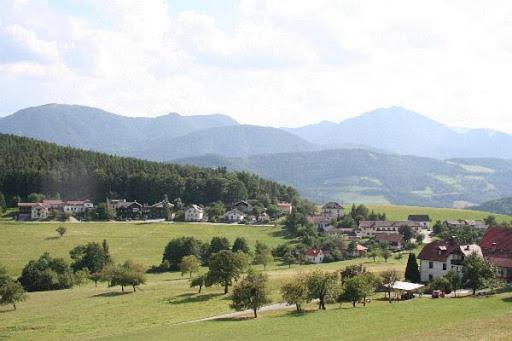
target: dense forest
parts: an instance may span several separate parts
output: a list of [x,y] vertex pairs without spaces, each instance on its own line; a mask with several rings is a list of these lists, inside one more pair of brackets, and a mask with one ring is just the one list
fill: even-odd
[[206,204],[217,201],[228,203],[243,199],[257,199],[263,202],[276,201],[291,201],[298,197],[296,190],[245,172],[229,172],[224,168],[213,169],[145,161],[137,159],[114,156],[77,149],[17,136],[0,134],[0,190],[11,204],[18,197],[23,201],[31,193],[42,193],[49,197],[59,196],[63,199],[90,199],[98,202],[110,198],[120,197],[145,203],[150,203],[162,200],[166,194],[170,199],[179,198],[186,204],[193,203]]

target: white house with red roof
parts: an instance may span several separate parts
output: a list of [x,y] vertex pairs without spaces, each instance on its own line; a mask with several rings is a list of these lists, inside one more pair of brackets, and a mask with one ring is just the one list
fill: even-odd
[[279,202],[277,205],[278,211],[279,209],[280,214],[285,215],[289,215],[291,214],[293,209],[293,205],[291,203],[287,202]]
[[421,282],[429,282],[436,278],[445,276],[449,270],[454,270],[462,276],[464,258],[474,253],[482,257],[482,252],[480,246],[475,244],[470,244],[462,245],[452,238],[448,240],[438,240],[425,245],[417,258],[420,260],[420,266]]
[[315,248],[311,248],[307,250],[305,255],[305,259],[307,263],[314,263],[319,264],[317,263],[322,263],[325,256],[324,252],[320,249]]

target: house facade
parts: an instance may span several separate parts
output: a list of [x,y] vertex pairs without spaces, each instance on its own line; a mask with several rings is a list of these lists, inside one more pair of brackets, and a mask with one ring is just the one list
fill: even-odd
[[313,263],[317,264],[322,263],[325,256],[324,252],[321,249],[311,248],[307,250],[306,249],[305,260],[308,263]]
[[94,209],[94,207],[93,203],[88,200],[80,200],[78,201],[67,201],[63,203],[63,210],[64,214],[69,215],[82,215]]
[[223,217],[224,219],[224,221],[231,223],[239,223],[243,221],[245,217],[245,214],[241,211],[239,209],[235,208],[225,213]]
[[201,207],[197,205],[194,204],[190,206],[185,210],[185,221],[192,222],[198,222],[203,220],[204,216],[204,209]]
[[322,206],[321,213],[324,218],[325,219],[329,221],[334,220],[339,220],[343,219],[344,215],[344,210],[343,206],[336,202],[328,202]]
[[143,205],[135,201],[133,202],[123,201],[119,202],[115,205],[115,209],[117,218],[122,219],[135,220],[143,218]]
[[397,251],[402,250],[404,243],[404,239],[402,235],[400,234],[375,233],[374,236],[375,240],[380,243],[385,243],[387,244],[389,249],[393,251]]
[[464,258],[474,253],[482,257],[482,252],[480,246],[475,244],[470,244],[462,245],[451,239],[449,240],[441,240],[435,241],[424,246],[417,258],[420,260],[420,266],[421,282],[429,282],[436,278],[445,276],[450,270],[454,270],[462,276]]
[[496,278],[507,281],[512,281],[512,230],[510,229],[499,227],[490,227],[485,233],[479,245],[480,245],[483,255],[489,262],[495,266],[497,271]]
[[361,221],[359,225],[359,233],[360,237],[373,237],[376,233],[395,234],[399,234],[400,228],[403,226],[408,226],[417,234],[421,232],[422,228],[420,224],[416,222],[406,221]]

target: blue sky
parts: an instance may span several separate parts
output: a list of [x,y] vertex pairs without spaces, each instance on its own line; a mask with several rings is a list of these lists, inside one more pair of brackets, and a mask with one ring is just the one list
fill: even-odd
[[52,102],[83,104],[130,116],[157,116],[171,111],[186,114],[225,113],[244,123],[278,126],[295,126],[326,120],[339,121],[379,107],[398,105],[412,109],[444,123],[455,126],[491,128],[511,132],[509,82],[512,76],[512,4],[508,1],[485,2],[479,1],[349,0],[279,0],[192,0],[184,1],[144,0],[0,0],[0,116],[9,114],[24,107]]

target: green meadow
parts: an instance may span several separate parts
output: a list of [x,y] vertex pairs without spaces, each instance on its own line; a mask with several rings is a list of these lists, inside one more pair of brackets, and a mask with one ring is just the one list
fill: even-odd
[[[329,304],[327,311],[318,312],[313,304],[309,305],[306,313],[296,314],[290,309],[259,313],[258,319],[240,317],[210,321],[193,322],[201,319],[231,312],[229,296],[224,296],[220,287],[205,288],[200,295],[195,288],[190,288],[188,279],[177,273],[147,274],[147,283],[135,293],[128,292],[123,294],[119,288],[108,288],[104,282],[95,287],[91,282],[69,290],[29,293],[27,301],[20,303],[16,312],[8,306],[0,306],[0,338],[24,340],[55,340],[127,339],[238,340],[286,339],[407,340],[417,336],[423,340],[446,339],[457,340],[508,339],[512,338],[512,330],[506,327],[512,322],[512,294],[506,293],[486,298],[470,298],[433,300],[427,297],[404,302],[389,304],[379,292],[366,307],[351,308],[348,304]],[[265,226],[165,223],[23,223],[0,221],[0,263],[6,265],[11,276],[18,276],[26,263],[46,251],[69,260],[69,249],[86,242],[107,240],[115,262],[131,259],[149,266],[160,263],[163,249],[170,239],[180,236],[192,236],[206,241],[214,236],[226,236],[232,243],[236,237],[245,237],[253,247],[258,239],[273,247],[288,241],[279,227]],[[279,291],[281,285],[299,271],[307,272],[316,269],[336,271],[350,264],[363,263],[369,271],[378,272],[391,268],[404,272],[407,256],[397,260],[393,257],[386,262],[380,258],[375,261],[365,258],[333,263],[289,267],[278,262],[267,268],[272,301],[277,303],[281,302]],[[444,209],[386,206],[371,206],[374,210],[387,213],[389,219],[405,219],[408,214],[428,214],[435,220],[463,218],[478,219],[485,217],[487,213]],[[55,231],[58,226],[67,227],[67,233],[60,239]],[[509,221],[511,217],[498,217]]]

